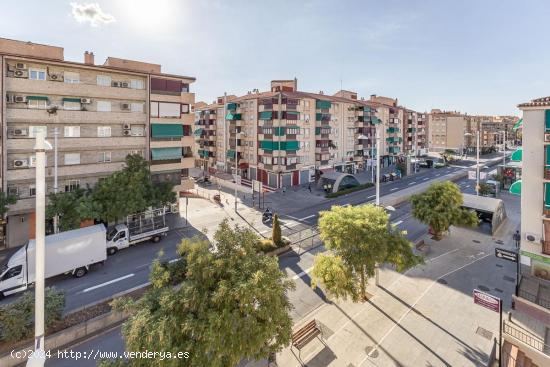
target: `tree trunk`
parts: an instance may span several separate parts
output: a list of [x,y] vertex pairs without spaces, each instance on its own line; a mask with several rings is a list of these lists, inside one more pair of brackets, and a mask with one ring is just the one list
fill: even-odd
[[360,279],[361,283],[360,285],[361,287],[361,295],[363,300],[365,300],[367,299],[366,295],[365,276],[364,266],[362,264],[361,269]]

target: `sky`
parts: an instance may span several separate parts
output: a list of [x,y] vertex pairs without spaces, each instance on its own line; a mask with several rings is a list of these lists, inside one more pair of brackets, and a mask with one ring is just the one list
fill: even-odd
[[37,0],[15,1],[0,0],[3,4],[0,37],[43,43],[64,47],[66,60],[82,62],[84,50],[93,51],[99,64],[110,56],[162,64],[162,72],[196,77],[197,81],[191,86],[197,101],[211,102],[224,93],[242,95],[254,89],[267,90],[272,79],[298,79],[299,90],[332,94],[341,89],[351,90],[367,98],[372,94],[398,98],[400,104],[418,111],[428,111],[434,108],[486,115],[509,114],[520,115],[517,104],[550,94],[550,1],[544,0],[317,0],[135,0],[85,1]]

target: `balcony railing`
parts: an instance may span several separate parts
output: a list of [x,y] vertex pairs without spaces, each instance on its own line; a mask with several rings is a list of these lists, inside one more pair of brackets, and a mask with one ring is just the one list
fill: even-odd
[[509,335],[515,339],[546,355],[550,356],[550,346],[544,343],[544,341],[540,339],[535,337],[528,332],[520,328],[520,327],[504,321],[503,328],[503,333]]

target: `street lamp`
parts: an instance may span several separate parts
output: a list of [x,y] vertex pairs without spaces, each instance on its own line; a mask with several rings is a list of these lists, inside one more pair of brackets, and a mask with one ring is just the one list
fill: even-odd
[[36,166],[35,170],[36,174],[35,180],[36,194],[36,210],[35,233],[35,348],[33,353],[29,358],[26,365],[28,367],[38,367],[44,366],[45,362],[44,333],[44,321],[45,263],[45,188],[45,168],[46,150],[52,149],[51,144],[45,141],[45,134],[42,130],[36,133],[36,140],[34,149],[36,157]]
[[[479,145],[480,141],[479,130],[480,129],[476,130],[476,181],[476,194],[479,195],[480,184],[479,181],[480,177],[479,156]],[[466,136],[472,136],[474,135],[468,132],[467,132],[463,135]]]
[[239,175],[238,174],[238,151],[237,151],[239,135],[241,137],[246,137],[246,134],[242,132],[237,132],[237,128],[236,121],[235,119],[235,178],[234,176],[235,182],[234,198],[235,202],[234,201],[235,208],[235,212],[237,212],[237,196],[238,194],[237,189],[237,185],[240,185],[240,180],[238,180]]
[[[374,168],[371,164],[371,181],[375,182],[374,181]],[[363,134],[360,134],[357,139],[360,140],[364,140],[369,138]],[[373,162],[373,157],[372,157],[374,153],[374,149],[371,143],[371,149],[372,147],[371,154],[371,163]]]

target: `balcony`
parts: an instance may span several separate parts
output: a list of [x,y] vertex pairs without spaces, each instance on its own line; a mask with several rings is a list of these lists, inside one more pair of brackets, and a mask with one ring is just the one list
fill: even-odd
[[48,114],[47,110],[37,109],[15,108],[6,108],[6,121],[10,123],[73,123],[78,122],[78,124],[98,124],[127,123],[146,124],[147,118],[146,113],[130,112],[105,112],[83,111],[58,110],[56,114]]
[[[550,346],[545,343],[544,339],[536,336],[527,330],[514,323],[509,321],[504,321],[502,330],[504,338],[513,342],[519,343],[527,347],[527,348],[520,348],[524,351],[527,352],[526,355],[532,358],[538,355],[539,359],[550,358]],[[529,348],[533,349],[536,354],[529,353],[527,349]]]
[[[537,277],[525,275],[522,275],[520,283],[518,290],[518,296],[523,299],[535,304],[549,311],[550,313],[550,281],[546,281]],[[549,316],[549,322],[550,320],[550,314]]]

